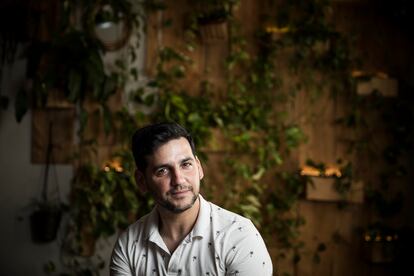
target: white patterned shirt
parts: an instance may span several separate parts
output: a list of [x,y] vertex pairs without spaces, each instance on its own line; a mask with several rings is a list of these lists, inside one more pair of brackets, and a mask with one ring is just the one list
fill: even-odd
[[254,275],[261,276],[271,276],[273,270],[271,259],[261,236],[252,222],[248,219],[219,207],[207,201],[200,195],[200,208],[197,220],[192,230],[171,255],[160,234],[158,226],[159,216],[156,208],[126,229],[120,236],[113,250],[110,267],[110,276],[119,276],[123,275],[134,276],[176,275],[183,276],[218,276],[225,275],[250,276]]

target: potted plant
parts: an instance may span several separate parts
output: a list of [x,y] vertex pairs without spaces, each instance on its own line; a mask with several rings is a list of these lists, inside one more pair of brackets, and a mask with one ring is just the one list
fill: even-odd
[[307,178],[306,191],[306,199],[310,200],[334,202],[344,202],[362,203],[364,199],[364,193],[363,184],[361,181],[357,182],[352,179],[352,168],[351,163],[343,164],[340,162],[334,166],[328,166],[323,163],[318,164],[308,159],[307,165],[302,168],[301,174]]

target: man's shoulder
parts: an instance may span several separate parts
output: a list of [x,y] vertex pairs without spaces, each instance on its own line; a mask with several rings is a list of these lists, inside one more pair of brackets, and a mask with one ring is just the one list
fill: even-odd
[[215,222],[223,227],[231,227],[227,230],[235,229],[233,230],[243,227],[255,228],[255,227],[251,221],[251,220],[243,216],[232,211],[219,206],[211,202],[208,202],[210,206],[211,210],[211,216],[212,218]]
[[148,224],[150,223],[151,217],[151,213],[148,213],[140,218],[136,221],[128,226],[125,230],[124,229],[120,235],[121,240],[122,239],[128,239],[126,240],[132,239],[136,239],[144,235],[148,228]]

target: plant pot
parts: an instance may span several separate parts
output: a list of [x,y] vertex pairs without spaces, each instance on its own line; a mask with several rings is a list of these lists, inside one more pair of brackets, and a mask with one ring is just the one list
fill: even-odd
[[393,78],[389,78],[386,74],[377,73],[377,75],[371,76],[368,75],[367,77],[357,79],[357,83],[356,88],[357,94],[361,96],[367,96],[372,94],[375,92],[384,97],[398,97],[398,80]]
[[337,202],[344,201],[354,203],[363,203],[364,197],[364,191],[362,182],[352,182],[352,185],[349,191],[342,195],[336,190],[335,185],[335,178],[331,177],[323,177],[313,176],[309,178],[313,181],[306,183],[306,199],[310,200],[332,202]]
[[30,217],[31,228],[31,232],[32,240],[37,243],[45,243],[50,242],[56,239],[57,234],[59,227],[62,214],[60,210],[45,210],[41,209],[34,212]]

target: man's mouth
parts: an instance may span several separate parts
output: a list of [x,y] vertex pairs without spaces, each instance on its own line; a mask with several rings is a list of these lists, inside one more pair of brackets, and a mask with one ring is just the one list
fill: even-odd
[[173,195],[179,195],[184,194],[190,191],[191,190],[177,190],[169,192]]
[[174,196],[177,196],[185,194],[191,191],[193,189],[188,188],[187,186],[186,188],[182,188],[171,190],[169,193]]

